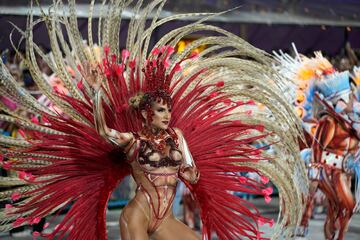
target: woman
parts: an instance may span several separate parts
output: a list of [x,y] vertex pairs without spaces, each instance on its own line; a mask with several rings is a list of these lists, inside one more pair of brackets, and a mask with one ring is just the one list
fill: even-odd
[[352,193],[351,178],[353,174],[358,178],[360,166],[358,158],[359,144],[359,137],[357,129],[358,115],[355,109],[357,103],[352,90],[348,71],[338,72],[326,58],[319,52],[315,52],[315,56],[310,58],[298,55],[293,59],[286,55],[276,55],[280,63],[281,72],[285,74],[297,83],[294,88],[304,96],[301,102],[293,102],[307,111],[303,116],[304,121],[303,126],[309,136],[308,141],[309,148],[303,147],[302,156],[307,168],[310,183],[309,190],[309,196],[305,203],[305,209],[299,230],[298,235],[307,237],[309,221],[313,213],[315,194],[319,189],[326,197],[327,203],[327,214],[324,226],[324,233],[325,239],[344,239],[353,213],[358,209],[359,203],[358,193],[359,185],[355,186],[355,200]]
[[[96,95],[98,109],[97,124],[100,127],[99,132],[117,146],[121,147],[126,154],[131,170],[132,175],[137,185],[136,195],[123,210],[119,221],[121,238],[125,240],[129,239],[148,239],[149,234],[155,239],[201,239],[190,228],[175,218],[172,212],[172,205],[176,192],[176,188],[179,177],[188,182],[194,184],[198,181],[199,175],[191,155],[181,131],[176,128],[169,128],[169,124],[171,120],[171,97],[165,90],[157,90],[156,91],[138,94],[130,99],[130,106],[136,110],[141,118],[143,123],[143,127],[140,132],[128,133],[121,133],[113,129],[108,128],[106,124],[100,99],[100,91]],[[86,78],[92,83],[94,90],[99,91],[100,84],[96,83],[96,76]],[[181,236],[176,233],[182,232]]]

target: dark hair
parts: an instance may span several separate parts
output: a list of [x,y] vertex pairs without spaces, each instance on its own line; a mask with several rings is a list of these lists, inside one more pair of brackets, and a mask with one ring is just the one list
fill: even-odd
[[162,100],[170,107],[172,103],[171,96],[166,92],[162,90],[158,90],[154,92],[149,92],[144,94],[140,101],[139,106],[139,110],[143,110],[147,108],[147,106],[151,106],[152,103],[158,101],[158,102]]
[[160,90],[158,90],[154,92],[149,92],[142,95],[138,108],[139,112],[143,110],[147,111],[147,118],[148,122],[152,122],[152,118],[154,114],[153,110],[152,109],[152,103],[157,101],[158,102],[164,101],[170,108],[172,106],[172,102],[171,97],[166,91]]

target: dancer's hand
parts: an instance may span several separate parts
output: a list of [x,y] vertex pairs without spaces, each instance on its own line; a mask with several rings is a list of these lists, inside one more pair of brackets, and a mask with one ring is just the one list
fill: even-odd
[[200,176],[200,172],[198,171],[196,167],[189,166],[185,166],[181,169],[180,170],[180,175],[186,180],[192,184],[196,184],[198,181]]
[[95,66],[88,62],[84,62],[86,63],[83,63],[83,68],[80,70],[82,75],[91,87],[96,91],[98,91],[100,88],[102,83],[102,79],[101,75],[97,66]]

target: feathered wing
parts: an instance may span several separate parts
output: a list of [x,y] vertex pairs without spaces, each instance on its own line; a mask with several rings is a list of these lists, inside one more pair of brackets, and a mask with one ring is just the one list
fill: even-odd
[[[94,94],[77,69],[79,63],[88,62],[95,64],[94,55],[85,54],[83,49],[76,48],[79,43],[79,31],[74,29],[75,24],[73,16],[61,18],[54,13],[35,21],[29,16],[27,31],[18,30],[26,39],[26,54],[24,60],[40,90],[62,113],[55,112],[47,106],[41,104],[16,82],[2,62],[0,74],[0,93],[13,101],[18,108],[14,109],[1,104],[1,109],[9,115],[1,114],[0,120],[15,124],[20,128],[19,132],[23,132],[23,139],[15,139],[7,137],[1,137],[1,164],[3,168],[17,171],[17,177],[9,177],[1,179],[3,186],[12,187],[0,193],[0,201],[12,200],[16,202],[12,205],[8,204],[6,208],[0,210],[0,231],[7,231],[18,226],[37,223],[42,217],[55,213],[51,221],[55,218],[62,209],[71,207],[61,222],[48,237],[52,238],[57,237],[71,239],[106,239],[106,208],[109,197],[115,186],[131,171],[125,161],[126,157],[120,148],[113,145],[97,133],[94,121]],[[116,92],[116,97],[112,96],[113,92],[104,90],[107,95],[102,102],[109,126],[120,131],[131,131],[136,123],[123,112],[124,106],[119,106],[108,100],[119,98],[125,92]],[[61,78],[70,94],[66,96],[52,88],[43,76],[36,61],[37,54],[41,56],[48,64],[55,74]],[[32,30],[39,22],[44,22],[47,26],[52,49],[52,58],[44,54],[32,40]],[[64,40],[63,33],[59,30],[61,21],[67,28],[70,46]],[[67,71],[70,66],[76,73],[76,79]],[[104,82],[105,87],[113,86]],[[100,49],[91,49],[92,52]]]
[[[271,220],[263,218],[251,203],[239,199],[230,194],[231,190],[264,195],[268,201],[271,190],[264,185],[268,177],[278,189],[280,196],[280,218],[271,238],[277,239],[286,226],[286,235],[290,237],[301,219],[303,201],[307,192],[307,180],[303,163],[299,159],[299,152],[297,139],[300,135],[300,124],[291,106],[283,96],[282,87],[288,81],[279,75],[272,68],[272,59],[265,53],[253,47],[238,37],[219,28],[197,23],[170,31],[154,47],[166,45],[174,46],[178,40],[187,35],[200,31],[205,32],[209,35],[193,42],[179,55],[171,59],[172,66],[181,66],[182,70],[175,73],[172,80],[174,106],[171,125],[178,127],[183,131],[201,176],[197,185],[190,187],[201,209],[204,237],[210,238],[212,230],[216,232],[220,239],[238,239],[244,237],[256,240],[259,236],[258,224],[269,222],[271,225]],[[263,182],[256,182],[237,174],[240,172],[256,172],[263,176]],[[253,146],[259,141],[272,145],[276,154],[268,154],[262,149],[257,149]],[[187,59],[192,50],[204,44],[209,47],[197,56]]]
[[[25,136],[25,140],[17,140],[3,139],[1,151],[3,160],[2,165],[12,170],[18,171],[18,177],[24,181],[16,181],[10,178],[4,180],[13,182],[12,189],[0,193],[0,200],[20,200],[0,212],[1,218],[1,230],[6,231],[18,226],[35,223],[41,218],[69,206],[70,209],[61,222],[49,236],[52,238],[56,235],[61,238],[66,235],[68,239],[106,239],[105,213],[109,196],[115,187],[123,177],[129,174],[129,169],[126,163],[126,157],[122,151],[109,143],[95,131],[94,125],[92,103],[80,101],[68,96],[57,94],[60,99],[83,121],[76,120],[66,115],[49,114],[40,109],[36,109],[41,116],[40,123],[35,123],[25,120],[15,119],[10,116],[0,115],[1,120],[12,122],[21,126]],[[18,86],[14,85],[20,91],[24,91]],[[2,80],[10,82],[10,78]],[[12,99],[17,99],[13,94]]]
[[[0,149],[8,160],[2,162],[7,166],[25,173],[25,179],[34,178],[33,182],[16,182],[12,184],[23,184],[16,190],[25,196],[10,213],[2,212],[2,230],[11,229],[11,223],[22,224],[26,221],[49,214],[71,203],[71,209],[53,234],[64,234],[69,231],[69,239],[82,239],[105,238],[104,211],[109,193],[115,184],[128,172],[121,153],[96,133],[93,118],[93,93],[87,82],[83,80],[82,71],[86,62],[98,66],[104,79],[102,86],[104,92],[102,102],[107,122],[110,127],[122,132],[139,130],[141,125],[134,112],[128,108],[128,99],[147,85],[151,79],[146,79],[142,70],[154,60],[166,65],[166,78],[170,81],[173,103],[173,116],[170,125],[182,129],[202,178],[197,184],[190,187],[201,209],[204,237],[209,238],[212,231],[216,232],[220,239],[259,238],[258,225],[271,220],[263,218],[251,203],[234,197],[229,191],[239,191],[264,195],[268,201],[271,191],[265,184],[267,177],[279,188],[282,217],[273,236],[275,240],[285,225],[291,228],[298,224],[301,216],[303,193],[301,187],[307,185],[304,167],[298,160],[297,136],[300,128],[291,108],[283,98],[280,90],[283,79],[272,70],[270,57],[238,37],[220,28],[202,23],[214,14],[181,14],[159,19],[159,14],[166,0],[156,0],[143,7],[143,1],[137,1],[129,24],[125,50],[120,53],[119,33],[121,24],[121,14],[132,1],[102,1],[97,36],[99,48],[93,42],[92,28],[95,1],[91,1],[89,9],[88,31],[88,43],[85,44],[78,29],[75,0],[68,0],[68,16],[58,16],[63,8],[63,1],[54,1],[54,5],[48,16],[35,21],[30,15],[27,31],[18,30],[26,39],[26,63],[35,81],[42,92],[65,113],[59,116],[40,104],[15,82],[2,64],[1,69],[0,91],[34,115],[42,117],[41,124],[35,124],[5,106],[0,107],[14,117],[1,116],[2,120],[12,121],[28,129],[28,140],[1,139],[2,144],[9,147]],[[64,82],[70,96],[55,93],[43,78],[36,62],[36,55],[40,55]],[[163,36],[150,50],[150,40],[155,29],[165,23],[191,16],[204,16],[196,22],[173,30]],[[41,22],[45,22],[48,28],[53,57],[46,56],[33,41],[32,29]],[[179,40],[196,32],[207,33],[205,37],[195,41],[178,55],[173,54],[174,48]],[[259,141],[271,144],[278,150],[275,155],[271,155],[253,146]],[[257,172],[264,178],[262,183],[237,175],[240,172]],[[191,56],[192,50],[201,45],[208,45],[207,49],[196,56]],[[9,199],[15,190],[1,193],[4,199]],[[70,66],[75,72],[75,81],[67,70]],[[152,22],[146,21],[151,14]],[[118,151],[119,157],[112,151]]]
[[[289,237],[300,221],[302,212],[302,202],[307,191],[306,187],[307,183],[305,169],[298,156],[299,151],[297,141],[299,125],[290,104],[285,101],[277,84],[282,80],[271,68],[271,59],[265,54],[232,35],[214,27],[203,26],[204,30],[209,28],[227,35],[213,37],[207,43],[215,50],[206,52],[209,56],[202,54],[188,61],[188,65],[184,65],[182,72],[191,72],[186,76],[177,76],[184,79],[175,88],[172,124],[183,131],[201,176],[197,184],[189,187],[200,207],[203,224],[203,235],[210,239],[211,232],[215,231],[220,239],[238,239],[244,237],[255,239],[260,238],[258,224],[272,223],[270,219],[263,218],[254,205],[231,194],[233,191],[264,195],[268,201],[271,191],[265,184],[268,177],[279,190],[281,208],[280,219],[272,236],[273,239],[277,239],[285,226]],[[239,172],[256,172],[263,176],[263,182],[257,182],[240,175]],[[276,154],[268,154],[265,150],[254,146],[258,141],[273,145]],[[199,39],[190,46],[195,48],[204,41]],[[223,51],[218,52],[222,48],[227,49],[226,55]]]

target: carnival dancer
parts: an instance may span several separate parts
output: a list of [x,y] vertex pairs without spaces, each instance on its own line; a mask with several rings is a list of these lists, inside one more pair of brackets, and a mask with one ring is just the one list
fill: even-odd
[[[359,175],[359,134],[355,127],[358,123],[358,117],[356,112],[353,107],[355,103],[354,96],[350,86],[349,71],[337,72],[332,66],[329,61],[317,52],[313,58],[309,58],[298,55],[294,58],[277,53],[277,57],[280,62],[284,72],[288,72],[288,77],[296,80],[301,78],[305,72],[310,84],[305,91],[311,108],[308,108],[313,123],[316,123],[315,131],[308,131],[312,137],[311,148],[306,148],[302,150],[302,156],[308,168],[308,175],[310,182],[310,191],[301,225],[300,235],[306,236],[309,220],[312,214],[314,195],[319,188],[325,195],[328,201],[327,208],[327,215],[324,227],[325,239],[344,239],[353,212],[357,210],[359,205],[358,186],[356,186],[356,204],[351,191],[351,177],[354,173],[357,178]],[[304,120],[304,130],[310,130],[306,126],[307,123]]]
[[[2,182],[11,184],[14,188],[0,193],[0,199],[18,199],[18,203],[8,206],[0,212],[1,231],[5,231],[17,226],[34,223],[43,217],[54,213],[54,218],[66,205],[71,208],[48,238],[86,239],[106,239],[106,208],[108,199],[115,186],[127,175],[131,174],[138,185],[135,196],[123,210],[119,221],[122,239],[195,239],[199,238],[192,230],[176,220],[170,211],[178,179],[182,180],[192,193],[201,213],[203,239],[211,239],[213,232],[221,239],[263,239],[264,235],[258,228],[264,224],[273,224],[273,220],[263,217],[254,205],[231,194],[231,191],[260,194],[269,202],[272,189],[266,185],[269,180],[278,187],[283,211],[271,236],[275,240],[281,235],[291,236],[299,223],[302,211],[301,203],[307,195],[301,188],[307,185],[305,167],[299,159],[298,143],[299,125],[290,105],[283,99],[280,86],[284,79],[272,69],[270,56],[234,35],[218,27],[207,25],[202,22],[215,14],[181,14],[159,19],[164,0],[153,1],[144,5],[143,1],[136,1],[132,7],[133,15],[129,22],[125,50],[121,51],[119,37],[122,13],[132,1],[115,0],[98,5],[92,0],[89,10],[89,31],[87,43],[82,39],[77,23],[75,0],[70,0],[67,7],[69,15],[57,15],[65,9],[62,1],[56,1],[48,14],[35,21],[30,14],[27,31],[18,30],[26,38],[26,53],[24,58],[40,90],[62,111],[60,115],[37,102],[16,83],[2,63],[0,74],[0,91],[41,119],[40,123],[34,123],[13,113],[10,109],[3,108],[10,115],[0,115],[1,120],[13,122],[26,129],[26,141],[1,137],[1,165],[19,172],[20,179],[4,178]],[[150,49],[152,32],[163,23],[190,16],[203,16],[199,21],[175,29],[167,33]],[[69,95],[53,90],[43,78],[35,59],[37,54],[42,56],[52,70],[63,81]],[[54,60],[45,56],[33,41],[33,29],[42,21],[47,25]],[[179,55],[174,54],[174,48],[180,39],[193,33],[206,31],[210,34],[193,42]],[[98,44],[101,48],[101,63],[95,58],[92,30],[94,6],[99,7]],[[260,140],[281,149],[278,155],[268,155],[251,144]],[[261,103],[266,110],[266,116],[261,112],[243,110],[255,103]],[[260,182],[241,176],[238,172],[256,172],[262,177]],[[204,44],[211,46],[195,57],[190,54],[193,49]],[[67,70],[67,66],[74,70],[75,81]],[[191,70],[183,77],[182,71]],[[65,32],[69,40],[65,41]]]

